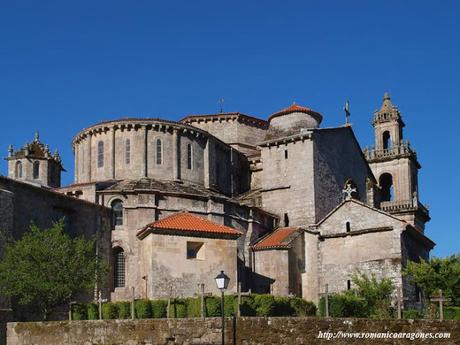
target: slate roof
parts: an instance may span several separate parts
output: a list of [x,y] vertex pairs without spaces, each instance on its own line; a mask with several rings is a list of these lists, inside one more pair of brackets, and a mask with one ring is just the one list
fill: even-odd
[[160,180],[149,178],[142,178],[137,180],[122,180],[103,190],[103,192],[122,192],[145,191],[156,191],[164,193],[184,194],[207,197],[211,196],[228,199],[225,195],[205,188],[204,186],[187,182],[181,182]]
[[190,213],[185,210],[154,222],[147,225],[137,233],[138,238],[142,239],[151,233],[169,234],[168,233],[174,234],[178,232],[184,235],[189,235],[193,236],[200,235],[206,238],[209,234],[212,237],[230,236],[235,238],[239,237],[242,233],[236,229],[210,221],[209,220]]
[[274,231],[261,239],[260,241],[253,246],[253,250],[276,249],[285,249],[290,248],[292,241],[296,238],[299,233],[300,235],[300,229],[296,227],[286,227],[282,228],[279,228]]

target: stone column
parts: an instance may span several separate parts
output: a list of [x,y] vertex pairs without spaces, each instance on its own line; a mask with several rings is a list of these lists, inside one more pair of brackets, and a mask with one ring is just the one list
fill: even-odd
[[148,151],[147,153],[148,147],[148,130],[147,125],[145,125],[144,130],[144,149],[142,155],[143,153],[143,176],[146,177],[148,176]]
[[215,144],[213,139],[208,137],[207,140],[204,151],[204,182],[205,188],[209,188],[215,185],[215,168],[214,164],[215,148]]
[[116,161],[115,163],[116,156],[115,147],[115,127],[112,127],[111,130],[112,134],[111,143],[111,175],[112,179],[115,179],[116,175],[115,168]]
[[92,181],[92,133],[89,133],[88,136],[88,143],[89,147],[88,152],[88,164],[89,162],[88,171],[88,182],[91,181]]
[[177,129],[173,129],[173,179],[176,180],[180,180],[181,178],[180,169],[181,171],[181,163],[180,165],[181,160],[180,139],[180,134],[179,134]]
[[80,146],[77,142],[74,147],[74,182],[77,183],[79,182],[79,168],[80,168],[79,164],[80,160],[79,161],[80,153],[79,155],[80,147]]

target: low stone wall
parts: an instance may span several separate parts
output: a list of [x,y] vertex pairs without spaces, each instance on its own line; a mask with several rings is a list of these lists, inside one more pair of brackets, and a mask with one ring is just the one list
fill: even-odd
[[[363,319],[288,318],[248,318],[226,319],[226,344],[259,345],[303,344],[308,345],[326,344],[343,345],[358,344],[362,345],[389,344],[403,345],[424,343],[432,345],[454,345],[460,343],[460,321],[429,321],[394,320],[378,321]],[[221,325],[219,317],[206,319],[173,319],[90,321],[17,323],[8,323],[7,345],[170,345],[208,345],[221,344]],[[319,331],[323,332],[384,332],[431,333],[446,332],[450,333],[450,339],[411,340],[407,339],[318,339]]]

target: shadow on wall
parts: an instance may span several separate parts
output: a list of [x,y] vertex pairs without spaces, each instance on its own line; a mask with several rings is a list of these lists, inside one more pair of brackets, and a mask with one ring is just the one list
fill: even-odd
[[253,293],[264,294],[270,294],[271,289],[271,285],[275,282],[275,279],[270,278],[255,272],[252,273],[253,279]]

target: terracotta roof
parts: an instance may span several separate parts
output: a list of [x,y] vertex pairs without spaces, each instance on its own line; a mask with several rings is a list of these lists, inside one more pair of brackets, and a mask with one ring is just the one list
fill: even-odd
[[276,248],[289,248],[292,241],[296,236],[293,236],[299,233],[299,229],[295,227],[285,227],[283,228],[279,228],[262,239],[252,247],[255,250],[269,249]]
[[190,235],[202,235],[200,236],[212,235],[212,237],[224,235],[224,236],[239,237],[242,233],[239,231],[230,227],[215,223],[186,211],[182,211],[149,224],[137,233],[137,235],[141,240],[151,233],[168,233],[179,232]]
[[296,104],[292,104],[292,105],[277,112],[271,115],[268,120],[269,122],[272,118],[292,113],[297,112],[305,113],[317,118],[320,121],[322,119],[322,115],[319,113],[309,108],[301,106]]

